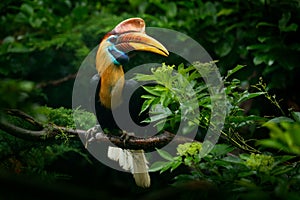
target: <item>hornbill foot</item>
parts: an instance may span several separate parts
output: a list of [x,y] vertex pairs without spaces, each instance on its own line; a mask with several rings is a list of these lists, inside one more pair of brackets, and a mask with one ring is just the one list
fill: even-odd
[[136,136],[135,135],[133,132],[129,132],[131,133],[125,131],[124,129],[122,132],[122,135],[120,137],[121,141],[122,139],[125,147],[126,141],[127,141],[132,137]]
[[99,125],[95,125],[95,126],[91,128],[86,131],[87,133],[85,137],[86,138],[85,147],[86,149],[88,145],[88,144],[93,141],[96,137],[97,132],[98,133],[101,133],[102,129],[101,131],[101,126]]

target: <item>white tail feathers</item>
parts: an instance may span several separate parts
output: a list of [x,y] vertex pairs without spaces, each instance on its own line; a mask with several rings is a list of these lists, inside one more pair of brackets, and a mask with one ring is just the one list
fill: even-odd
[[113,160],[119,162],[119,165],[125,170],[131,171],[137,185],[144,188],[149,187],[150,187],[150,177],[148,171],[148,163],[147,161],[143,150],[128,150],[115,147],[109,147],[108,150],[108,157]]
[[150,187],[150,177],[148,171],[148,163],[147,161],[143,150],[136,150],[134,151],[130,151],[132,152],[133,162],[133,171],[132,171],[136,184],[141,187],[145,188]]

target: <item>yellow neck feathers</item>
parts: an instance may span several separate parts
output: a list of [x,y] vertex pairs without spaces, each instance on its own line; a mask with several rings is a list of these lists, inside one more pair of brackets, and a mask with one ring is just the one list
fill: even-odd
[[124,72],[122,66],[117,66],[113,64],[111,66],[107,67],[107,69],[102,73],[101,78],[100,98],[102,105],[108,108],[113,109],[117,107],[122,101],[122,93],[125,81],[124,76]]
[[99,95],[101,103],[101,104],[107,108],[113,109],[119,105],[122,101],[122,93],[125,81],[124,76],[124,72],[122,66],[118,66],[113,63],[111,58],[109,56],[111,55],[107,52],[107,48],[109,44],[110,43],[103,41],[105,42],[101,42],[97,52],[96,59],[96,68],[99,74],[101,82],[101,85]]

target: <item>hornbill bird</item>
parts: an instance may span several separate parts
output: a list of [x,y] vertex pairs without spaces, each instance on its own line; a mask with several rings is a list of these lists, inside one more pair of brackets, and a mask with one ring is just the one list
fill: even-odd
[[[133,51],[146,51],[155,53],[164,56],[168,56],[169,54],[168,50],[159,42],[145,33],[145,23],[143,19],[139,18],[130,18],[119,23],[113,30],[106,34],[100,43],[98,49],[96,56],[96,69],[98,73],[93,79],[98,82],[95,98],[95,109],[98,122],[103,130],[108,130],[108,134],[116,134],[121,137],[126,133],[134,132],[130,126],[120,128],[114,119],[113,113],[121,114],[125,118],[131,118],[137,123],[139,123],[139,110],[135,109],[129,109],[131,116],[124,116],[123,110],[129,107],[137,108],[135,101],[136,96],[131,97],[129,105],[124,103],[126,98],[130,98],[126,94],[136,82],[129,80],[125,80],[124,71],[122,65],[129,62],[128,52]],[[150,187],[150,178],[148,171],[147,161],[144,154],[143,150],[129,150],[113,147],[109,147],[108,152],[108,157],[113,160],[118,161],[121,167],[132,172],[137,185],[141,187]]]

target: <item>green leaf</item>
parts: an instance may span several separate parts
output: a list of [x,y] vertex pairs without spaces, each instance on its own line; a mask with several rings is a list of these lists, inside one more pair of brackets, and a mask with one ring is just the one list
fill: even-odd
[[29,18],[29,22],[32,27],[34,28],[38,28],[42,25],[43,21],[42,19],[36,18]]
[[148,99],[145,101],[144,102],[141,109],[140,114],[144,112],[150,107],[152,103],[155,99],[154,100],[153,96],[150,96],[153,98],[149,99]]
[[243,160],[245,160],[249,159],[250,155],[245,153],[241,153],[243,154],[239,154],[239,158]]
[[262,125],[265,126],[266,126],[270,123],[276,123],[277,124],[283,122],[294,122],[294,120],[290,118],[282,116],[278,117],[272,119],[268,121],[264,124]]
[[295,111],[291,112],[292,115],[294,120],[297,122],[300,122],[300,112],[296,112]]
[[250,45],[245,48],[248,50],[260,50],[264,52],[266,52],[270,50],[272,48],[271,45],[259,44],[253,44],[255,45]]
[[176,16],[177,14],[177,5],[173,2],[169,2],[171,3],[167,3],[166,8],[166,14],[168,17],[172,17],[171,18]]
[[168,116],[172,115],[172,111],[167,107],[163,107],[163,106],[159,104],[155,104],[157,105],[152,106],[150,112],[150,118],[152,122],[157,121],[164,119],[166,119]]
[[226,161],[231,163],[242,164],[244,162],[241,158],[234,156],[228,156],[221,159],[224,161]]
[[227,78],[235,73],[240,70],[244,68],[246,66],[244,65],[237,65],[236,67],[231,70],[228,70],[227,74],[225,79],[227,79]]
[[282,163],[283,163],[296,157],[297,156],[285,155],[284,156],[280,156],[274,157],[276,161],[275,160],[276,165]]
[[290,20],[291,16],[291,13],[289,12],[285,13],[283,13],[281,18],[278,23],[280,31],[285,32],[297,31],[298,25],[294,23],[292,23],[289,25],[287,25]]
[[143,74],[139,74],[139,73],[135,75],[134,79],[138,81],[151,81],[155,80],[155,76],[154,78],[153,75]]
[[266,93],[264,92],[256,92],[254,93],[246,93],[237,100],[237,103],[241,103],[247,100],[254,98],[258,96],[263,95]]
[[231,51],[233,47],[235,38],[231,35],[230,34],[228,38],[227,36],[227,38],[223,40],[218,42],[216,45],[215,52],[221,57],[223,57],[229,54]]
[[156,96],[160,96],[161,94],[161,92],[158,92],[158,91],[157,87],[143,86],[143,89],[149,93]]
[[286,146],[279,142],[275,140],[271,139],[264,139],[257,141],[257,143],[256,144],[271,148],[273,148],[281,150],[288,152],[289,152],[289,151]]
[[298,25],[294,23],[291,24],[283,29],[284,32],[292,32],[290,31],[296,32],[298,28]]
[[238,177],[245,177],[254,175],[257,173],[254,171],[245,171],[247,172],[242,172],[238,173]]
[[270,66],[274,63],[274,59],[269,55],[263,55],[259,54],[255,56],[253,60],[253,62],[256,66],[257,65],[264,63],[268,65],[269,66]]
[[149,171],[150,172],[155,172],[159,171],[169,163],[170,162],[159,161],[154,163],[150,166]]
[[290,171],[294,169],[292,168],[294,167],[290,166],[286,165],[288,166],[278,166],[272,170],[272,175],[277,176],[275,175],[285,174]]
[[160,173],[162,173],[166,171],[172,167],[173,163],[174,162],[167,162],[165,166],[160,170]]
[[223,15],[227,16],[233,13],[234,11],[234,9],[222,8],[217,14],[217,16],[222,16]]
[[221,156],[226,154],[234,150],[235,148],[226,144],[219,144],[215,145],[213,149],[212,149],[210,153],[214,155],[215,156]]
[[13,43],[13,45],[8,48],[7,51],[7,52],[12,53],[27,53],[32,51],[31,49],[27,47],[20,43]]
[[24,3],[23,3],[20,8],[20,10],[28,16],[32,16],[34,12],[33,8],[28,4]]
[[6,44],[11,43],[15,42],[15,38],[12,36],[8,36],[4,38],[2,42],[4,44],[8,43]]
[[169,161],[173,161],[173,156],[166,151],[160,149],[156,149],[159,155],[163,158]]
[[259,22],[256,26],[256,28],[258,28],[262,26],[265,27],[277,27],[277,25],[267,22]]
[[22,84],[21,83],[20,88],[22,91],[29,92],[33,90],[35,85],[34,84],[33,82],[29,81],[23,81],[21,82]]
[[172,172],[174,170],[179,167],[182,163],[181,161],[177,160],[175,160],[175,162],[174,160],[170,171]]

